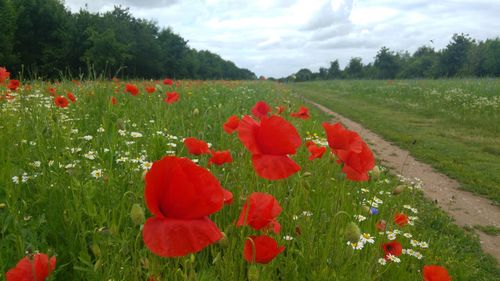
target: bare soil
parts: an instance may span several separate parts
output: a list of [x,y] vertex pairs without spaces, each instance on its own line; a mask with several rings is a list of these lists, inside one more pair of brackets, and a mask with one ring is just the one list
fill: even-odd
[[[313,105],[322,111],[332,116],[335,121],[339,121],[349,129],[357,132],[371,147],[381,164],[389,168],[394,173],[399,174],[407,178],[417,178],[421,180],[423,184],[422,188],[424,195],[436,203],[439,207],[450,215],[454,219],[456,224],[462,227],[472,228],[475,225],[500,227],[500,208],[487,199],[481,197],[469,192],[460,189],[460,183],[435,170],[429,165],[418,161],[408,152],[385,140],[376,134],[365,128],[360,124],[344,117],[319,104],[305,98],[305,101]],[[491,236],[478,230],[475,230],[479,237],[483,250],[496,258],[499,266],[500,264],[500,236]]]

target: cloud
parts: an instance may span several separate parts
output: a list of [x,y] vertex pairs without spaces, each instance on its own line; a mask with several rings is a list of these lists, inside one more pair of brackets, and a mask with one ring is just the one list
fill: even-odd
[[500,22],[497,18],[500,13],[500,1],[484,0],[406,0],[402,1],[386,0],[203,0],[66,0],[66,4],[74,13],[87,2],[91,11],[109,11],[116,5],[130,6],[130,11],[134,16],[154,20],[162,27],[170,27],[188,41],[190,46],[199,49],[207,49],[235,62],[238,66],[248,68],[258,75],[278,77],[286,76],[305,67],[315,71],[321,66],[327,67],[330,61],[338,59],[342,67],[346,65],[351,57],[361,57],[364,63],[372,62],[380,47],[386,46],[395,51],[406,50],[413,52],[421,45],[429,45],[438,49],[445,47],[454,33],[468,33],[471,37],[481,40],[500,36]]
[[349,16],[351,12],[353,0],[333,0],[331,1],[325,1],[314,14],[311,15],[309,21],[302,29],[306,31],[316,30],[332,26],[333,25],[338,25],[345,24],[349,22]]

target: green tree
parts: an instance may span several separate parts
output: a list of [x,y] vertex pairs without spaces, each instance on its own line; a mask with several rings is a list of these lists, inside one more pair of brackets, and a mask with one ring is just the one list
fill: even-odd
[[338,59],[337,59],[334,61],[330,62],[330,66],[328,69],[328,79],[337,79],[341,78],[341,72]]
[[456,76],[463,67],[467,60],[467,56],[470,49],[475,45],[475,41],[466,34],[453,34],[452,40],[442,52],[439,61],[438,71],[438,75],[448,77]]
[[0,32],[0,66],[10,65],[15,62],[16,58],[14,52],[14,38],[16,26],[16,18],[13,5],[12,6],[11,0],[0,0],[0,25],[2,29],[2,32]]
[[313,73],[308,69],[306,68],[302,68],[304,69],[300,69],[295,75],[295,80],[298,82],[308,81],[312,80]]
[[398,56],[391,50],[384,46],[378,52],[375,58],[374,65],[377,69],[378,73],[378,78],[385,79],[394,79],[399,71],[400,68]]
[[350,78],[359,79],[363,77],[363,68],[362,59],[358,57],[355,57],[351,58],[348,64],[345,68],[344,71],[347,77]]

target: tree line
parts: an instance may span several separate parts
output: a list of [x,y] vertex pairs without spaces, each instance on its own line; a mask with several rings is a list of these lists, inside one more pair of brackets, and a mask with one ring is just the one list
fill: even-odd
[[408,51],[396,52],[386,47],[382,47],[375,56],[373,63],[363,64],[362,59],[358,57],[352,58],[342,71],[337,60],[331,61],[329,67],[321,67],[317,73],[305,68],[301,69],[296,73],[278,80],[283,81],[299,81],[342,79],[398,79],[431,78],[474,77],[500,77],[500,38],[477,41],[466,34],[454,34],[451,40],[445,48],[437,51],[431,46],[420,46],[412,55]]
[[84,8],[76,13],[70,12],[60,0],[0,0],[0,65],[8,68],[13,74],[18,73],[31,78],[39,77],[53,79],[61,78],[96,77],[109,78],[113,77],[136,78],[160,78],[166,76],[177,79],[256,79],[255,74],[249,70],[237,67],[233,62],[223,59],[218,55],[206,50],[199,51],[189,47],[188,42],[169,28],[161,28],[153,21],[133,17],[127,8],[115,5],[114,10],[103,13],[93,13]]

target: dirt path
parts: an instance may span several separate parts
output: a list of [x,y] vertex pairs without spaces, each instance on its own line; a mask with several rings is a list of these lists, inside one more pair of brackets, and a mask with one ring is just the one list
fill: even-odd
[[[407,178],[419,178],[423,183],[423,191],[426,196],[434,201],[455,220],[456,224],[463,227],[467,226],[471,227],[475,225],[490,226],[500,227],[500,208],[493,205],[489,200],[459,189],[459,183],[443,174],[436,171],[429,165],[418,161],[414,158],[406,151],[390,143],[374,133],[366,129],[361,125],[342,116],[319,104],[305,98],[305,101],[315,106],[324,112],[330,115],[337,121],[339,121],[349,129],[358,132],[363,139],[369,143],[374,152],[383,165],[389,168],[394,172],[402,175]],[[479,236],[483,250],[496,258],[500,266],[500,236],[490,236],[480,231],[476,231]]]

